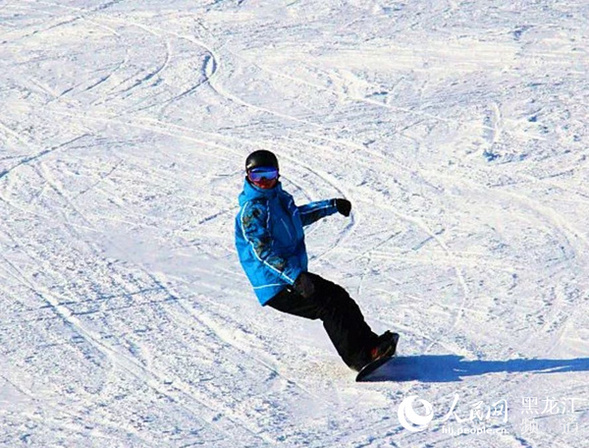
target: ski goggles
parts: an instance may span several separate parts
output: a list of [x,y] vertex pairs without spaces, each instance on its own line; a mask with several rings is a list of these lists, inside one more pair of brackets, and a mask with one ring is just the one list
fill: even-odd
[[255,182],[260,182],[265,179],[268,180],[273,180],[277,179],[279,174],[277,168],[271,167],[260,167],[254,168],[249,170],[247,174],[250,181]]

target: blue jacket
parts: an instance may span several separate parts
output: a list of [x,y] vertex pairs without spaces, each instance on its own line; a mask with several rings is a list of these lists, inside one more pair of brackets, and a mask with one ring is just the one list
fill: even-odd
[[274,188],[266,190],[255,187],[246,178],[243,192],[239,196],[240,210],[235,219],[235,242],[240,262],[262,306],[287,286],[293,284],[300,273],[307,270],[308,260],[306,250],[303,227],[311,224],[323,217],[333,214],[337,211],[334,199],[314,202],[298,207],[294,203],[293,197],[282,189],[280,182]]

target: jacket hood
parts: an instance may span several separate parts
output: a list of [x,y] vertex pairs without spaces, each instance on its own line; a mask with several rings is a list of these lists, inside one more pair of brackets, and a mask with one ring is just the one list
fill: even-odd
[[251,184],[246,178],[244,181],[244,187],[243,191],[239,196],[239,205],[242,207],[245,203],[254,199],[263,198],[267,199],[272,198],[278,195],[282,191],[282,187],[280,181],[277,182],[276,186],[270,189],[261,189]]

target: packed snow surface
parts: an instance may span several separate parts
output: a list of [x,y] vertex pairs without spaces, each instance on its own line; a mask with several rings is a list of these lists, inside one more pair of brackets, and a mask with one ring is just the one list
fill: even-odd
[[[486,447],[588,447],[589,434],[589,4],[584,0],[499,1],[179,0],[2,0],[0,14],[0,447]],[[343,196],[353,203],[352,217],[329,216],[307,230],[310,270],[344,286],[358,303],[375,332],[400,332],[399,355],[368,383],[357,383],[330,343],[319,321],[308,321],[260,307],[237,261],[232,234],[246,155],[257,149],[273,150],[280,158],[282,182],[298,203]]]

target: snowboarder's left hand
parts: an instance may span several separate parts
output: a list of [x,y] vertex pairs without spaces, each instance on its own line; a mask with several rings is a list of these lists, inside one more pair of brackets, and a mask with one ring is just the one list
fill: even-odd
[[345,199],[337,198],[339,199],[335,199],[337,211],[341,214],[347,217],[350,215],[352,204],[351,206],[351,202]]

